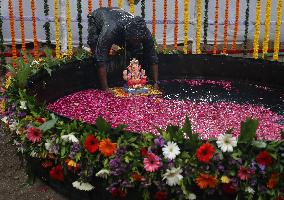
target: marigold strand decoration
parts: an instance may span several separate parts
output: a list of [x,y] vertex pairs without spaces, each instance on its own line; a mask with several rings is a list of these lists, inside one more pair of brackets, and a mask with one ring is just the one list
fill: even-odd
[[280,32],[281,24],[282,10],[282,6],[283,0],[278,0],[277,11],[277,16],[276,27],[275,34],[274,45],[274,49],[273,60],[278,60],[279,49],[280,39]]
[[219,11],[218,0],[216,0],[215,9],[215,22],[214,20],[215,25],[214,36],[214,41],[213,54],[216,55],[217,53],[217,44],[218,28],[218,21]]
[[31,4],[32,16],[33,34],[34,44],[34,55],[35,59],[38,59],[39,54],[38,43],[37,35],[36,24],[35,9],[35,0],[31,0]]
[[69,56],[72,56],[73,52],[72,41],[72,37],[71,16],[70,1],[68,0],[66,0],[66,9],[67,25],[67,38],[68,46],[68,50],[67,52]]
[[152,35],[154,39],[156,35],[156,0],[152,0],[153,11],[152,9],[153,12],[152,17]]
[[248,35],[249,19],[249,14],[250,4],[250,0],[246,0],[247,4],[246,11],[245,23],[245,27],[244,42],[244,53],[246,56],[247,52],[247,49]]
[[[23,4],[22,0],[20,0],[18,1],[19,7],[20,23],[21,39],[22,51],[25,52],[26,52],[25,37],[24,21],[23,14]],[[27,61],[27,59],[24,53],[23,57],[25,64]]]
[[81,49],[83,45],[82,36],[82,28],[83,30],[82,21],[82,6],[81,2],[82,4],[81,0],[77,0],[77,12],[78,28],[79,42],[79,46]]
[[228,21],[229,5],[229,0],[226,0],[225,15],[224,30],[224,34],[223,49],[223,53],[226,54],[227,52],[227,37],[228,25]]
[[99,6],[101,9],[102,5],[102,0],[99,0]]
[[202,0],[197,0],[197,23],[196,27],[197,25],[196,30],[196,54],[200,54],[201,52],[200,48],[201,36],[201,19],[202,15],[201,17],[202,5]]
[[134,0],[130,0],[129,2],[130,6],[130,13],[133,14],[134,14],[135,11]]
[[8,1],[9,5],[9,12],[10,28],[11,36],[12,50],[13,66],[16,67],[16,63],[17,55],[15,39],[15,31],[14,22],[13,5],[13,1],[11,0]]
[[58,10],[59,8],[58,0],[54,0],[54,12],[55,28],[55,37],[56,49],[55,47],[56,58],[60,58],[60,39],[59,24]]
[[184,0],[184,45],[183,50],[184,54],[187,54],[188,52],[188,31],[189,15],[189,2],[188,0]]
[[121,8],[122,8],[122,0],[118,0],[118,7]]
[[88,0],[88,14],[91,15],[92,13],[92,0]]
[[108,7],[112,7],[112,1],[110,0],[108,0]]
[[164,22],[163,37],[163,50],[167,49],[166,48],[167,43],[166,41],[167,37],[166,39],[167,33],[166,35],[167,31],[167,0],[164,0]]
[[[0,60],[3,65],[2,66],[0,73],[4,72],[4,70],[5,70],[3,66],[5,65],[5,62],[4,49],[5,51],[4,42],[2,28],[2,23],[3,25],[2,18],[0,17],[0,48],[1,57],[0,59],[2,60]],[[0,16],[3,15],[1,13],[1,7],[2,1],[0,0]]]
[[145,0],[141,0],[141,15],[144,20],[145,18]]
[[[45,30],[46,40],[47,47],[48,46],[50,47],[51,46],[50,35],[50,23],[48,20],[43,26]],[[48,0],[44,0],[44,9],[45,17],[47,18],[49,15],[49,9]]]
[[256,59],[258,58],[259,41],[260,33],[260,25],[261,9],[261,0],[257,0],[256,5],[256,14],[255,21],[256,19],[255,26],[254,40],[253,47],[253,58]]
[[205,0],[205,11],[204,18],[203,31],[204,29],[203,33],[204,31],[203,38],[204,44],[203,49],[206,54],[207,39],[208,25],[208,12],[209,0]]
[[271,0],[267,0],[266,2],[266,6],[265,23],[264,35],[263,46],[263,53],[262,57],[263,59],[266,54],[267,54],[268,48],[269,37],[270,25],[271,8]]
[[234,50],[236,50],[236,43],[238,32],[239,15],[239,0],[236,0],[236,9],[235,20],[234,31],[234,35],[233,39],[232,48]]
[[174,48],[176,51],[178,47],[177,45],[178,29],[178,0],[175,0],[175,5],[174,20]]

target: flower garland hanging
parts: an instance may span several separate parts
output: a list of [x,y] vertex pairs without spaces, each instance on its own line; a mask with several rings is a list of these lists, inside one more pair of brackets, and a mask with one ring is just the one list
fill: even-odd
[[197,17],[196,32],[196,54],[200,54],[201,52],[200,48],[201,36],[201,19],[202,15],[201,17],[202,13],[201,15],[202,7],[202,0],[197,0]]
[[267,54],[268,48],[269,36],[270,28],[270,24],[271,8],[271,0],[267,0],[266,2],[266,6],[265,23],[264,38],[263,43],[263,50],[262,48],[263,53],[262,57],[263,59],[266,54]]
[[244,42],[244,55],[248,54],[247,53],[247,49],[248,51],[247,47],[248,39],[248,35],[249,19],[249,14],[250,4],[250,0],[246,0],[246,10],[245,23],[245,27]]
[[156,0],[152,0],[152,4],[153,8],[152,13],[153,11],[152,18],[152,35],[154,39],[156,35]]
[[[0,50],[1,56],[0,60],[3,65],[2,64],[1,72],[5,71],[4,70],[4,67],[3,66],[7,63],[5,62],[4,49],[5,51],[4,42],[2,28],[2,26],[3,22],[1,17],[0,18]],[[2,16],[1,12],[1,8],[2,0],[0,0],[0,17],[1,15]]]
[[188,27],[189,19],[189,0],[184,0],[184,45],[183,50],[184,54],[187,54],[188,52],[188,29],[189,25]]
[[232,47],[233,50],[236,50],[236,43],[238,32],[239,15],[239,0],[236,0],[236,11],[235,18],[234,33]]
[[253,58],[256,59],[258,58],[259,40],[260,34],[260,25],[261,9],[261,0],[257,0],[256,5],[256,9],[255,26],[254,40],[253,47]]
[[214,41],[213,54],[216,55],[217,53],[217,44],[218,28],[218,22],[219,24],[218,20],[219,12],[219,8],[218,4],[219,2],[220,1],[216,0],[215,9],[215,22],[214,20],[215,25],[214,36]]
[[[21,40],[22,50],[24,52],[26,52],[25,35],[24,21],[23,12],[23,4],[22,0],[20,0],[18,1],[19,7],[20,23]],[[23,58],[25,63],[27,62],[27,58],[25,54],[24,53]]]
[[[51,46],[50,33],[50,24],[49,19],[48,22],[47,20],[43,26],[45,30],[46,40],[47,47],[48,46],[50,47]],[[48,0],[44,0],[44,9],[45,17],[48,18],[49,14],[49,9]]]
[[278,0],[277,11],[277,16],[276,27],[275,34],[274,45],[274,49],[273,60],[277,61],[278,59],[279,50],[280,40],[280,33],[282,13],[282,6],[283,0]]
[[130,0],[129,2],[130,8],[130,13],[133,14],[134,14],[135,10],[134,0]]
[[118,0],[118,7],[121,8],[122,8],[122,0]]
[[223,45],[223,49],[222,53],[225,54],[227,53],[227,38],[228,26],[228,22],[229,6],[229,0],[226,0],[225,12],[225,16],[224,29],[224,38]]
[[35,9],[35,0],[31,0],[31,4],[32,16],[33,34],[34,44],[34,55],[35,59],[38,59],[39,54],[38,43],[37,35],[36,24]]
[[108,0],[108,7],[112,7],[112,1],[110,0]]
[[174,49],[177,50],[178,46],[177,47],[178,43],[177,45],[178,31],[178,0],[175,0],[175,4],[174,19]]
[[77,15],[78,27],[79,43],[79,48],[82,48],[83,44],[82,37],[82,28],[83,30],[82,21],[82,3],[81,1],[83,0],[77,0]]
[[56,49],[55,47],[56,58],[60,58],[60,39],[59,24],[59,15],[58,17],[59,4],[58,0],[54,0],[54,13],[55,29],[55,37]]
[[71,13],[70,4],[70,0],[66,0],[66,9],[67,25],[67,40],[68,50],[67,52],[69,56],[72,56],[73,52],[72,41],[72,34],[71,19]]
[[[102,0],[99,0],[99,6],[101,9],[102,5]],[[91,0],[89,0],[89,1],[90,1]]]
[[145,18],[145,0],[141,0],[141,15],[144,20]]
[[9,6],[9,13],[10,27],[12,48],[12,54],[13,62],[13,66],[16,67],[17,52],[16,50],[15,33],[14,19],[13,8],[13,2],[14,1],[10,0],[7,2],[9,3],[8,8]]
[[[88,14],[91,15],[92,13],[92,0],[88,0]],[[100,0],[100,2],[101,2],[101,1]],[[101,6],[100,5],[100,7],[101,7]]]
[[203,49],[205,52],[206,53],[207,40],[208,28],[208,12],[209,0],[205,0],[205,10],[204,17],[203,30],[204,34],[203,35],[204,46]]
[[163,37],[163,50],[165,50],[167,45],[167,40],[166,42],[167,37],[166,39],[167,33],[167,0],[164,0],[164,19],[163,24],[164,22]]

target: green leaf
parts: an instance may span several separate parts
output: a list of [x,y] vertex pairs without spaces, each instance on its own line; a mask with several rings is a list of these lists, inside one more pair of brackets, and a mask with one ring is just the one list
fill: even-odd
[[256,131],[259,124],[258,120],[253,119],[249,118],[247,118],[245,122],[241,122],[241,131],[238,140],[239,143],[250,143],[255,139],[256,135]]
[[106,133],[110,131],[111,130],[111,126],[101,117],[98,117],[96,120],[96,125],[98,129],[98,130],[102,131]]
[[192,133],[192,129],[190,121],[188,117],[186,117],[185,122],[182,129],[190,139],[192,137],[190,136],[194,133]]
[[258,148],[266,148],[267,144],[263,141],[255,141],[255,139],[252,143],[252,145]]
[[66,148],[64,147],[62,147],[61,150],[61,157],[64,157],[66,152]]
[[56,123],[58,119],[56,118],[51,120],[50,120],[46,122],[40,126],[38,128],[44,132],[52,128],[53,128]]

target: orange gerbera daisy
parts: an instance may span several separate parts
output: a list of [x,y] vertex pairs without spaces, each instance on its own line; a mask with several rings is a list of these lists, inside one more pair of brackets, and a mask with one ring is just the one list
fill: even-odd
[[116,150],[116,143],[112,143],[109,138],[102,140],[99,145],[99,151],[105,156],[109,156],[113,155],[113,154]]
[[279,179],[279,174],[277,173],[273,173],[267,183],[267,187],[270,189],[271,189],[275,188],[278,183]]
[[217,180],[215,176],[207,175],[209,174],[203,174],[203,173],[199,175],[200,176],[195,179],[195,180],[198,186],[202,189],[211,188],[215,188],[217,184]]

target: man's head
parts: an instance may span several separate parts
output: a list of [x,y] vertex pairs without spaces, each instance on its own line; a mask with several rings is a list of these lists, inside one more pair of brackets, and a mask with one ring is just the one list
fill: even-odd
[[143,18],[138,16],[136,16],[126,25],[125,36],[126,41],[132,45],[136,46],[137,45],[145,38],[146,34],[147,26]]

